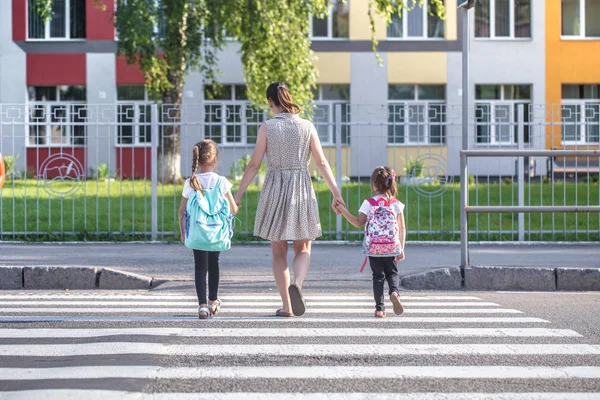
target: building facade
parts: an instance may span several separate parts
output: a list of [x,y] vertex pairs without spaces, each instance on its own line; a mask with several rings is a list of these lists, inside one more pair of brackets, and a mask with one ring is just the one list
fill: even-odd
[[[320,76],[314,120],[330,161],[334,166],[336,135],[342,138],[342,174],[349,176],[368,176],[375,165],[391,164],[400,175],[406,173],[406,165],[413,158],[421,159],[429,175],[458,175],[461,140],[461,49],[462,19],[455,0],[446,0],[447,18],[443,21],[428,14],[426,7],[405,11],[388,26],[379,18],[376,22],[382,66],[373,54],[366,0],[333,1],[329,19],[311,21],[312,47],[317,56],[316,65]],[[151,101],[144,89],[142,74],[116,53],[115,31],[111,19],[114,9],[98,10],[92,0],[54,0],[54,20],[45,24],[29,7],[31,0],[5,0],[0,18],[0,104],[4,106],[1,142],[3,154],[20,153],[20,168],[36,171],[53,153],[67,153],[76,158],[87,172],[104,162],[121,176],[145,177],[150,173]],[[468,96],[473,107],[468,141],[473,148],[515,148],[521,145],[533,148],[552,148],[577,144],[598,145],[600,62],[600,0],[478,0],[471,19],[469,40],[471,78]],[[266,116],[255,111],[246,101],[238,43],[231,42],[218,57],[223,89],[218,94],[205,87],[200,73],[190,73],[185,82],[181,134],[182,172],[187,174],[192,144],[206,136],[221,143],[221,163],[228,168],[238,158],[251,152],[258,125]],[[471,159],[472,174],[504,176],[515,174],[514,159]],[[538,158],[535,173],[545,174],[546,161]],[[22,120],[13,115],[21,104],[27,106]]]

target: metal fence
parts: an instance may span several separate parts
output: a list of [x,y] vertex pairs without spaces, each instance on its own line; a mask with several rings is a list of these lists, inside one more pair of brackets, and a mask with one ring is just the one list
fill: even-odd
[[[255,142],[258,128],[268,115],[262,109],[240,101],[209,101],[177,107],[146,102],[125,102],[97,105],[59,102],[20,104],[0,104],[0,150],[8,167],[8,180],[0,192],[0,240],[81,239],[177,239],[178,233],[177,215],[184,178],[190,176],[192,145],[205,137],[220,143],[219,172],[238,184]],[[379,165],[392,165],[399,177],[399,199],[405,203],[409,240],[460,240],[461,107],[438,101],[392,101],[387,104],[361,105],[338,102],[321,103],[309,111],[349,208],[356,211],[363,200],[372,194],[369,181],[372,170]],[[554,106],[514,101],[481,101],[477,101],[470,111],[469,150],[507,150],[539,151],[523,158],[519,154],[497,157],[475,152],[468,155],[468,207],[548,206],[591,207],[600,205],[598,185],[599,158],[600,118],[599,102],[571,102]],[[600,213],[526,213],[501,213],[493,208],[471,215],[468,228],[470,240],[559,240],[600,241]],[[330,211],[331,194],[311,165],[325,239],[356,240],[363,233]],[[245,197],[236,234],[238,240],[253,240],[254,215],[264,174],[262,170]],[[179,167],[164,174],[163,162],[171,153],[170,164]],[[588,153],[559,153],[566,150],[584,150]]]

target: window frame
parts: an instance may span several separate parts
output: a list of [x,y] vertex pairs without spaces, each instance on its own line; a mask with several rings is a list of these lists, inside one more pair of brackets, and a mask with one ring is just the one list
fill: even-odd
[[[447,121],[446,117],[447,107],[447,85],[443,84],[417,84],[413,85],[409,84],[388,84],[388,93],[389,91],[389,86],[414,86],[414,99],[389,99],[389,92],[387,105],[388,109],[388,122],[387,120],[388,131],[386,137],[386,142],[388,147],[400,147],[405,146],[409,147],[438,145],[439,146],[447,146]],[[419,86],[443,86],[445,91],[445,99],[421,99],[419,95]],[[422,124],[409,122],[407,113],[411,106],[414,107],[423,107],[424,122]],[[389,128],[398,125],[404,125],[404,142],[390,142]],[[403,118],[405,122],[395,121],[390,122],[390,107],[403,105],[405,114]],[[410,134],[410,126],[423,127],[425,134],[425,141],[411,141]],[[431,123],[429,115],[431,109],[432,111],[432,106],[438,106],[442,108],[442,121]],[[440,142],[435,142],[431,140],[432,136],[431,128],[438,125],[441,129]]]
[[[26,5],[26,16],[25,20],[26,24],[26,41],[52,42],[73,41],[87,41],[87,19],[86,20],[86,37],[82,38],[71,38],[71,4],[69,0],[65,0],[65,37],[50,37],[50,28],[51,20],[44,21],[44,38],[29,38],[29,24],[30,8],[30,4],[28,0],[24,0]],[[83,17],[87,18],[87,17],[85,12]],[[87,2],[86,5],[87,8]]]
[[[327,147],[335,146],[336,142],[335,138],[336,134],[335,129],[335,108],[337,104],[341,105],[342,111],[342,129],[346,125],[347,133],[342,132],[342,146],[346,146],[350,145],[349,139],[350,135],[349,128],[349,115],[350,99],[346,100],[334,99],[324,99],[323,94],[322,85],[330,85],[324,83],[317,85],[317,92],[314,99],[315,109],[319,107],[327,107],[327,121],[315,121],[315,115],[312,116],[312,121],[316,129],[322,146]],[[325,141],[319,132],[319,127],[324,125],[327,126],[327,137]],[[348,86],[348,94],[350,94],[350,84],[342,84]],[[344,121],[344,113],[346,113],[346,121]]]
[[422,9],[423,25],[423,31],[421,36],[408,36],[408,12],[412,11],[405,8],[402,9],[402,36],[390,36],[386,26],[386,40],[395,41],[415,41],[428,40],[439,41],[446,40],[446,33],[447,25],[444,20],[444,31],[442,37],[428,37],[429,19],[429,12],[428,14],[429,6],[429,0],[424,0]]
[[[561,102],[561,144],[565,146],[588,145],[599,145],[600,141],[594,142],[589,141],[587,133],[588,121],[587,122],[586,111],[592,106],[600,107],[600,99],[563,99]],[[573,122],[565,123],[562,114],[565,106],[579,106],[579,121]],[[564,128],[566,124],[571,125],[579,125],[579,130],[580,140],[564,140],[565,132]]]
[[[151,140],[147,142],[142,142],[140,130],[141,125],[148,126],[151,130],[152,118],[151,114],[147,115],[149,118],[147,124],[142,124],[140,121],[140,117],[142,116],[141,107],[147,107],[156,103],[150,99],[147,88],[142,85],[116,85],[119,86],[142,86],[144,89],[144,99],[138,100],[119,100],[117,96],[115,111],[115,118],[117,131],[115,137],[115,147],[122,148],[142,147],[141,148],[151,147],[152,143]],[[124,123],[119,121],[122,106],[134,106],[134,122],[130,123]],[[119,143],[119,139],[121,135],[120,130],[121,125],[124,124],[123,126],[127,126],[131,125],[133,127],[132,138],[133,138],[132,143]]]
[[496,36],[496,9],[495,4],[497,0],[490,0],[490,18],[489,23],[490,35],[489,37],[479,36],[476,35],[476,27],[477,21],[475,17],[473,18],[472,27],[471,27],[473,34],[472,33],[473,40],[480,41],[533,41],[533,26],[534,22],[532,4],[533,0],[530,4],[530,37],[516,37],[515,34],[516,27],[515,14],[516,7],[515,6],[515,0],[509,0],[509,10],[510,14],[509,23],[509,36]]
[[[26,125],[26,148],[59,148],[63,147],[78,148],[85,148],[87,145],[87,122],[78,123],[72,122],[72,117],[77,114],[74,107],[76,106],[81,107],[87,112],[87,104],[86,100],[78,100],[76,101],[60,99],[60,86],[79,86],[86,87],[83,85],[58,85],[49,87],[55,87],[57,100],[40,101],[36,100],[29,100],[29,95],[26,105],[27,120]],[[44,132],[45,144],[31,143],[31,127],[37,127],[44,126]],[[52,126],[58,126],[66,132],[61,143],[53,143],[52,136]],[[52,110],[58,107],[66,111],[63,119],[68,122],[53,122],[52,119],[53,114]],[[75,144],[75,141],[78,137],[74,135],[73,128],[81,125],[84,129],[83,144]],[[33,110],[43,110],[44,114],[44,118],[43,122],[31,120]],[[36,138],[42,137],[36,134]],[[44,87],[42,86],[32,86],[35,87]],[[84,119],[88,118],[87,114]]]
[[[220,146],[227,147],[245,146],[255,144],[256,140],[252,141],[248,141],[248,126],[256,126],[257,134],[260,125],[267,120],[267,115],[266,110],[256,110],[257,115],[261,116],[261,121],[257,122],[248,122],[247,113],[254,107],[247,99],[241,100],[236,98],[238,88],[244,84],[230,84],[225,86],[231,88],[231,95],[229,99],[219,99],[217,100],[205,99],[202,105],[202,111],[203,115],[202,120],[203,137],[207,139],[212,139]],[[240,141],[228,141],[227,127],[237,127],[240,126]],[[225,115],[223,115],[223,110],[229,110],[232,106],[235,111],[235,107],[239,107],[239,122],[228,122],[226,116],[229,111],[225,111]],[[216,112],[219,116],[220,121],[213,122],[207,121],[207,107],[215,107]],[[220,133],[219,140],[215,140],[218,137],[207,133],[211,131],[210,127],[220,127]],[[206,85],[202,89],[206,92]]]
[[600,36],[586,36],[586,13],[585,15],[586,0],[576,0],[579,4],[579,35],[566,35],[563,33],[562,20],[562,8],[563,0],[561,0],[560,7],[561,5],[561,12],[560,16],[561,20],[560,22],[561,26],[560,28],[561,34],[561,40],[600,40]]
[[[484,83],[475,85],[475,93],[477,86],[500,86],[500,99],[473,99],[475,112],[474,119],[474,141],[476,146],[517,146],[519,141],[514,138],[518,136],[518,116],[515,115],[515,105],[524,104],[524,115],[530,112],[529,108],[533,103],[532,97],[533,91],[533,84],[489,84]],[[530,99],[505,99],[505,86],[524,86],[530,86]],[[477,122],[477,108],[480,104],[489,106],[490,112],[490,121],[486,122]],[[508,122],[497,122],[495,116],[497,106],[508,106],[510,110]],[[502,125],[508,125],[510,141],[497,140],[496,130]],[[477,130],[478,126],[489,126],[489,142],[479,142]],[[529,135],[525,141],[525,132],[523,132],[524,141],[523,145],[529,146],[532,144],[531,129],[531,120],[524,120],[524,126],[529,127]]]
[[329,0],[330,6],[328,8],[328,16],[326,17],[327,23],[327,36],[313,36],[313,21],[315,17],[311,13],[309,19],[309,36],[312,41],[325,40],[339,40],[341,41],[346,40],[350,40],[350,5],[348,0],[344,5],[348,6],[348,37],[333,37],[333,14],[334,8],[331,4],[336,0]]

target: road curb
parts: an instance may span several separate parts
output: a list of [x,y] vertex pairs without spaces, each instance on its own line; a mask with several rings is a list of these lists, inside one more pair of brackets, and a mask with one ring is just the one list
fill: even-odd
[[459,267],[441,268],[425,272],[407,275],[401,278],[401,286],[408,290],[437,290],[502,291],[600,291],[600,268],[539,267],[513,266],[468,266],[463,268]]
[[93,289],[116,290],[151,289],[165,282],[165,279],[156,279],[142,275],[122,271],[110,268],[82,267],[38,266],[0,266],[0,290],[20,290],[24,289],[33,290],[89,290]]
[[[450,291],[466,290],[473,291],[600,291],[600,268],[539,267],[478,266],[448,267],[407,275],[401,278],[401,285],[405,290]],[[148,290],[170,281],[169,279],[155,278],[110,268],[43,266],[0,266],[0,290],[20,290],[24,289],[35,290],[91,290],[95,289],[108,290]]]

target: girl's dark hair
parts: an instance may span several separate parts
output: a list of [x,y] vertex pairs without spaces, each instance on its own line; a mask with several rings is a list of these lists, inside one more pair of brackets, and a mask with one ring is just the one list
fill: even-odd
[[280,107],[283,112],[298,114],[301,112],[301,108],[297,104],[293,103],[291,94],[287,86],[284,82],[274,82],[269,85],[266,91],[267,100],[271,100],[276,106]]
[[371,177],[371,181],[374,188],[379,194],[386,195],[389,197],[396,197],[397,191],[396,174],[393,168],[386,166],[377,166],[373,172]]
[[193,148],[192,174],[190,180],[190,186],[195,190],[200,191],[203,195],[203,188],[196,174],[197,170],[200,165],[213,165],[217,163],[218,149],[216,143],[212,140],[206,139],[195,144]]

